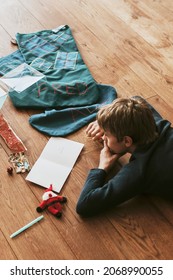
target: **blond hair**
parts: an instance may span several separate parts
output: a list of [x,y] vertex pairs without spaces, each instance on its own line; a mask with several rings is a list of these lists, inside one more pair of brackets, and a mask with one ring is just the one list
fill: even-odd
[[132,139],[134,144],[141,145],[145,145],[155,141],[158,136],[157,130],[154,118],[151,110],[148,106],[146,102],[141,98],[137,98],[131,97],[133,98],[119,98],[109,105],[102,107],[99,111],[97,115],[97,120],[99,125],[103,130],[108,131],[116,137],[119,142],[123,140],[124,136],[130,136]]

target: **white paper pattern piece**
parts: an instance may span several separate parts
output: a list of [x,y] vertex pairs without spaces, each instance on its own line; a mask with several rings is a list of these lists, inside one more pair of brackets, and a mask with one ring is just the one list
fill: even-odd
[[0,97],[2,97],[7,94],[0,86]]
[[30,181],[46,188],[48,188],[52,183],[53,187],[53,190],[59,193],[71,171],[84,145],[84,144],[66,139],[61,137],[51,137],[45,147],[40,156],[32,168],[30,172],[26,178],[26,180]]
[[0,81],[7,85],[10,88],[18,92],[21,92],[29,87],[41,79],[45,77],[43,74],[32,67],[25,63],[23,63],[0,78]]
[[7,93],[3,88],[2,89],[0,85],[0,109],[1,109],[7,97]]

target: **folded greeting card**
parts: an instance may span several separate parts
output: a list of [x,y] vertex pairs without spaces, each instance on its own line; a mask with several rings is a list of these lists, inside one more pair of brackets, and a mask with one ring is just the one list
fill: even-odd
[[32,168],[26,179],[30,181],[46,188],[53,184],[53,190],[59,193],[71,171],[84,145],[81,143],[69,140],[64,138],[58,137],[51,137],[45,147],[40,156]]

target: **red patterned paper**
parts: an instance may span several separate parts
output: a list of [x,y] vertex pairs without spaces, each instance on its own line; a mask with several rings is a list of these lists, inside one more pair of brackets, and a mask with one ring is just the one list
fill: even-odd
[[22,142],[15,133],[4,118],[2,114],[0,114],[0,134],[1,136],[4,140],[9,148],[12,152],[23,152],[27,150],[23,143]]

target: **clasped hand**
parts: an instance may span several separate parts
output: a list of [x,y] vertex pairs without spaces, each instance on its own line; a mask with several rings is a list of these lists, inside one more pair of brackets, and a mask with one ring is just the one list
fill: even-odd
[[104,146],[100,154],[100,159],[98,168],[103,169],[107,172],[112,168],[115,163],[122,155],[123,154],[116,154],[112,153],[107,145],[106,140],[102,140],[104,139],[104,132],[99,126],[97,121],[94,121],[89,124],[86,130],[86,132],[87,136],[92,137],[92,140],[97,140],[103,142]]
[[107,145],[106,141],[104,139],[103,144],[104,142],[104,146],[100,153],[100,159],[98,168],[105,170],[107,172],[112,168],[117,161],[122,155],[120,154],[114,154],[112,153]]

